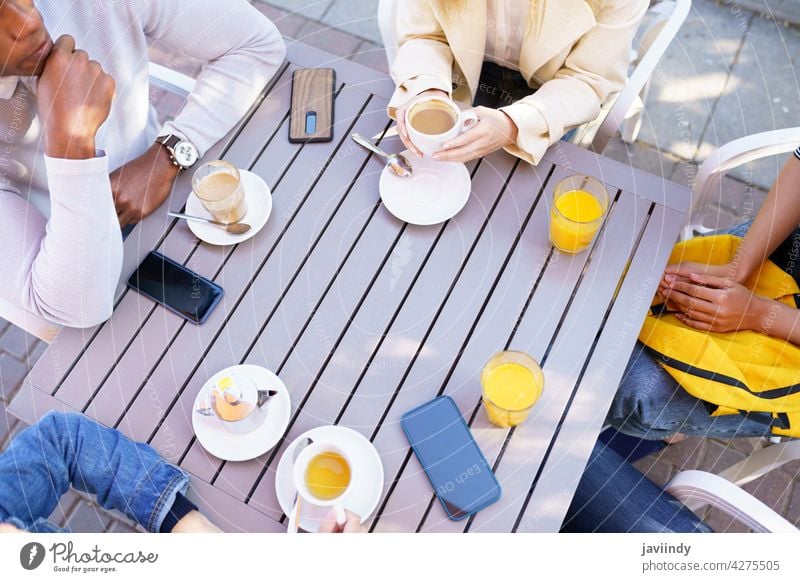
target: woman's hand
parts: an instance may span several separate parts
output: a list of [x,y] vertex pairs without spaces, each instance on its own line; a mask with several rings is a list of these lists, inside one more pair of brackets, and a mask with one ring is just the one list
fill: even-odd
[[459,162],[465,162],[480,158],[516,142],[518,132],[518,128],[511,118],[501,111],[484,107],[478,107],[471,110],[477,114],[479,120],[477,124],[446,143],[441,151],[434,153],[433,158],[438,161]]
[[673,276],[671,281],[665,281],[658,292],[673,306],[679,310],[675,317],[690,327],[703,331],[726,332],[741,330],[749,330],[762,331],[765,308],[768,309],[768,301],[755,295],[746,287],[727,278],[707,274],[689,273],[687,280]]
[[436,96],[445,98],[449,100],[449,95],[444,91],[437,89],[432,89],[424,91],[408,101],[405,105],[397,108],[395,114],[398,134],[402,141],[407,148],[419,157],[423,157],[422,153],[411,141],[408,134],[405,122],[406,113],[410,105],[414,103],[418,98],[425,97]]
[[336,511],[332,509],[321,523],[319,529],[319,533],[364,533],[359,516],[345,509],[346,521],[343,526],[339,526],[336,522]]

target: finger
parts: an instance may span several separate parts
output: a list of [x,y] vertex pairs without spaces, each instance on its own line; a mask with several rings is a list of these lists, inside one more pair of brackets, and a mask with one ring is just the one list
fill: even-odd
[[669,295],[669,299],[680,306],[682,312],[687,312],[687,310],[698,311],[715,315],[717,309],[715,305],[707,301],[696,298],[676,290],[673,290]]
[[676,315],[675,317],[679,319],[683,323],[690,327],[703,331],[712,331],[713,325],[692,318],[685,315]]
[[675,281],[670,287],[671,289],[676,290],[691,296],[713,302],[718,298],[720,291],[709,287],[688,283],[681,281]]
[[68,35],[62,35],[55,41],[53,50],[60,50],[71,53],[75,50],[75,40],[72,36]]
[[335,533],[339,531],[339,529],[336,520],[336,515],[335,510],[331,509],[320,524],[318,531],[320,533]]
[[487,131],[486,126],[482,127],[476,127],[457,136],[443,145],[443,151],[463,147],[478,141],[487,137]]
[[479,146],[468,145],[464,147],[451,150],[443,150],[434,154],[432,159],[445,162],[458,162],[465,163],[483,156],[486,152]]
[[689,309],[686,311],[681,311],[681,315],[703,323],[713,324],[717,321],[717,317],[715,315],[702,312],[695,309]]
[[704,274],[692,273],[689,276],[690,280],[696,283],[720,289],[725,289],[730,288],[733,284],[731,280],[727,278]]
[[363,531],[361,522],[361,518],[356,514],[348,510],[345,510],[346,517],[346,521],[345,525],[343,529],[343,533],[362,533]]

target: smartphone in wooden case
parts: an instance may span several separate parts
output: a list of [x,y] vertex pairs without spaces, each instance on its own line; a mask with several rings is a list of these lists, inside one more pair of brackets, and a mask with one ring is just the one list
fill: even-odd
[[297,69],[293,74],[289,132],[289,142],[296,143],[327,142],[333,140],[335,71],[330,68]]

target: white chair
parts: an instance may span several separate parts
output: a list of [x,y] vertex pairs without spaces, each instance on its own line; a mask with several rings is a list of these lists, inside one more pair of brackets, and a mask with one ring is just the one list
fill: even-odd
[[791,441],[770,446],[755,452],[745,459],[718,474],[695,470],[682,471],[675,476],[664,489],[696,513],[702,508],[709,505],[718,509],[757,532],[798,532],[797,528],[791,523],[765,504],[740,487],[791,461],[800,459],[800,441]]
[[[53,324],[1,298],[0,299],[0,317],[21,328],[30,334],[48,343],[52,342],[60,329],[58,325]],[[151,85],[183,97],[187,96],[193,91],[195,80],[185,75],[160,65],[150,62],[149,67],[149,76]]]
[[[633,143],[638,135],[641,125],[644,106],[649,90],[651,77],[657,65],[688,15],[692,0],[663,0],[648,10],[637,36],[638,48],[632,51],[632,71],[624,89],[606,101],[598,118],[579,127],[571,141],[601,154],[610,139],[620,130],[625,143]],[[396,56],[398,44],[393,24],[399,0],[380,0],[378,7],[378,23],[390,68]]]
[[693,186],[692,209],[681,239],[685,240],[697,234],[703,234],[713,230],[702,223],[702,213],[714,200],[721,201],[724,194],[721,188],[721,178],[729,171],[744,164],[760,159],[793,151],[800,143],[800,127],[769,131],[737,139],[727,143],[720,147],[705,160],[699,167]]

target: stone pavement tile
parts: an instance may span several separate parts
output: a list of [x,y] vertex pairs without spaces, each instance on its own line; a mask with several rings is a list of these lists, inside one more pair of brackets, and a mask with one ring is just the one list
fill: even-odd
[[650,481],[660,487],[664,487],[672,478],[677,472],[674,466],[669,463],[663,462],[659,462],[656,460],[655,462],[651,462],[647,468],[643,473]]
[[[713,113],[707,130],[703,137],[703,150],[710,152],[713,148],[737,138],[765,131],[797,126],[800,119],[800,85],[797,81],[797,72],[800,67],[800,30],[793,30],[771,20],[757,17],[753,21],[737,61],[733,67],[725,89]],[[731,175],[741,177],[746,173],[751,175],[755,184],[766,189],[773,183],[787,156],[781,156],[756,162],[732,171]]]
[[794,482],[788,475],[781,471],[771,471],[758,479],[749,483],[745,484],[742,488],[752,494],[767,505],[782,515],[789,503],[792,486]]
[[800,528],[800,484],[795,482],[787,510],[784,517]]
[[780,470],[786,474],[789,478],[798,483],[800,483],[800,461],[791,461],[781,466]]
[[4,444],[8,436],[13,433],[19,421],[7,412],[5,404],[0,400],[0,450],[4,450]]
[[688,18],[662,59],[654,74],[649,100],[646,104],[645,115],[640,140],[672,153],[684,159],[694,159],[701,136],[714,104],[725,86],[728,73],[746,31],[730,11],[717,5],[712,0],[695,0]]
[[670,464],[680,470],[696,469],[700,466],[704,458],[708,440],[701,438],[689,438],[679,443],[668,446],[656,454],[658,462],[662,462]]
[[30,335],[20,328],[14,325],[10,325],[0,337],[0,350],[10,354],[21,360],[25,360],[30,350],[31,351],[38,339]]
[[383,47],[368,41],[363,41],[357,48],[349,60],[351,60],[386,74],[389,75],[389,67]]
[[298,40],[340,57],[349,57],[361,43],[361,39],[347,33],[339,31],[332,27],[310,20],[309,19],[298,32],[297,39]]
[[697,468],[716,474],[726,469],[745,458],[745,454],[735,449],[728,442],[709,439],[706,449],[706,453],[702,462]]
[[796,0],[735,0],[735,3],[745,10],[749,10],[772,18],[777,21],[791,24],[796,26],[800,25],[800,3]]
[[744,220],[754,218],[766,197],[766,191],[758,187],[754,186],[752,182],[744,182],[739,179],[728,176],[724,176],[714,182],[707,200],[730,211]]
[[9,354],[4,353],[0,353],[0,398],[8,402],[16,392],[21,383],[29,371],[29,366]]
[[671,176],[677,163],[676,159],[668,153],[660,151],[656,148],[639,142],[632,144],[626,144],[619,136],[615,136],[609,142],[602,155],[658,176],[667,178]]
[[321,21],[336,28],[350,33],[377,44],[382,44],[382,39],[379,30],[377,18],[378,0],[335,0],[322,17]]
[[763,448],[769,444],[769,440],[762,438],[735,438],[728,441],[731,447],[742,452],[746,455],[750,455],[754,452]]
[[715,509],[711,509],[703,518],[706,524],[710,526],[714,532],[721,533],[749,533],[751,530],[738,521],[732,518],[722,511]]
[[48,518],[50,521],[60,527],[66,527],[69,516],[77,505],[79,503],[84,499],[80,493],[74,489],[71,489],[63,495],[59,501],[59,503]]
[[307,20],[307,18],[299,14],[290,12],[262,1],[256,0],[252,5],[268,17],[277,27],[283,36],[289,38],[296,38],[297,33]]
[[[291,13],[295,13],[304,17],[316,20],[320,20],[334,1],[338,2],[339,0],[268,0],[266,3],[285,10]],[[255,0],[253,3],[257,5],[265,0]]]
[[110,520],[110,516],[103,509],[84,499],[81,499],[72,510],[67,519],[67,526],[72,532],[79,533],[93,533],[104,532]]

